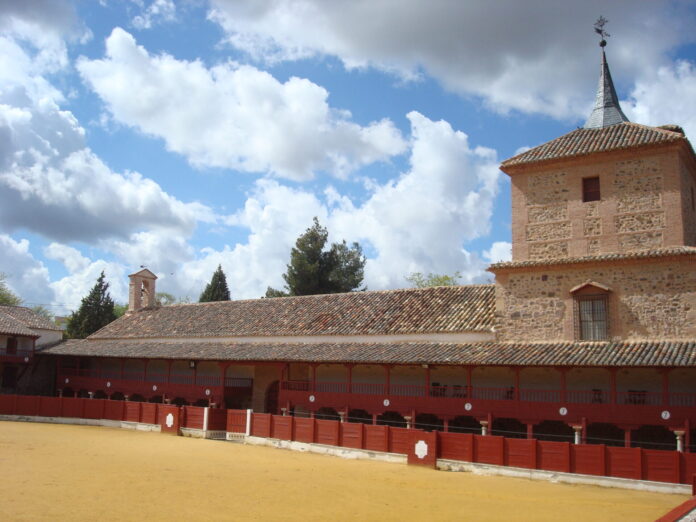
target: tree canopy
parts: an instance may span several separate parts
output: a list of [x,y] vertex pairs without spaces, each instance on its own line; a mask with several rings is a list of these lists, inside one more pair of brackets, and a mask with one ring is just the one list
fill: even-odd
[[220,264],[213,275],[209,284],[205,287],[204,291],[200,294],[199,302],[226,301],[230,301],[230,293],[226,281],[226,277]]
[[102,271],[96,283],[87,296],[82,299],[80,307],[77,311],[72,313],[68,321],[66,333],[69,338],[85,338],[116,319],[114,311],[114,303],[108,291],[109,283],[105,282],[105,273]]
[[22,299],[18,296],[7,286],[5,281],[6,277],[4,273],[0,273],[0,305],[18,306],[22,303]]
[[266,297],[294,296],[349,292],[359,289],[364,277],[364,268],[366,260],[358,243],[354,243],[349,247],[344,240],[340,243],[332,243],[328,250],[324,250],[328,239],[328,233],[315,216],[312,226],[305,231],[297,240],[291,251],[290,260],[283,278],[286,282],[284,291],[268,287]]
[[461,273],[457,271],[452,275],[428,273],[426,276],[419,272],[413,272],[404,278],[417,288],[423,288],[437,286],[455,286],[460,284]]

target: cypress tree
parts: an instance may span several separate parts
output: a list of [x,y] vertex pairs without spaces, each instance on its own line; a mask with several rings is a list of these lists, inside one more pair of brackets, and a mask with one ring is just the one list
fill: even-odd
[[102,271],[95,285],[90,291],[88,295],[82,299],[80,307],[77,311],[72,313],[69,319],[66,332],[68,337],[73,338],[84,338],[90,335],[116,319],[114,311],[114,302],[108,291],[109,283],[105,282],[105,273]]
[[205,288],[201,295],[200,294],[199,302],[228,301],[230,300],[230,293],[227,284],[225,275],[220,264],[214,273],[210,282]]

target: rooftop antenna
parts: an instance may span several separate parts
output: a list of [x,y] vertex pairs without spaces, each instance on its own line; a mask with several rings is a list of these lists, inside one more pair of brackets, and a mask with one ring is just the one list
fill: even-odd
[[594,24],[594,28],[595,32],[601,36],[600,47],[604,48],[607,44],[606,39],[611,36],[604,28],[604,27],[609,21],[602,16],[600,16]]

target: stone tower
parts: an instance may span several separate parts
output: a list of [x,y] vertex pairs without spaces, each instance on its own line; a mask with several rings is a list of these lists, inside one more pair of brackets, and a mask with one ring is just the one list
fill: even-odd
[[154,307],[156,304],[155,297],[157,276],[148,269],[144,269],[129,275],[129,301],[128,312],[134,312],[146,307]]
[[593,341],[617,339],[656,339],[693,337],[696,331],[696,156],[682,129],[674,125],[651,127],[629,122],[621,110],[602,45],[600,77],[595,106],[585,126],[502,162],[501,169],[511,177],[513,261],[494,265],[489,269],[496,275],[498,326],[498,340],[541,341]]

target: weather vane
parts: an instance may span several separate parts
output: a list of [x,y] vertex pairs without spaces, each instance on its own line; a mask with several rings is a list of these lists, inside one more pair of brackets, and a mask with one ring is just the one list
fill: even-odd
[[601,36],[600,47],[605,47],[607,43],[606,38],[610,37],[610,34],[603,28],[609,21],[602,16],[601,15],[594,25],[595,32]]

